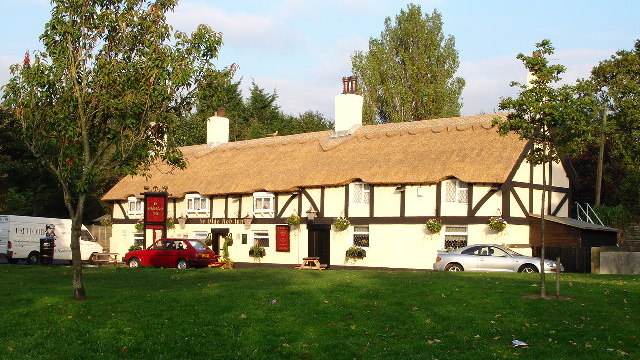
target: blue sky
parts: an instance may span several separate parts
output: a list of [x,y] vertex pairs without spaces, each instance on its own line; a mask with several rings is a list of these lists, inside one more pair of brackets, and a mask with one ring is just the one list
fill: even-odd
[[[224,1],[204,0],[181,0],[174,13],[169,15],[169,21],[176,29],[190,31],[202,22],[223,33],[224,43],[218,61],[220,68],[235,63],[241,66],[236,76],[243,78],[243,85],[246,90],[253,80],[267,90],[277,90],[279,103],[285,112],[295,114],[308,110],[318,111],[333,119],[333,99],[341,90],[341,76],[351,75],[350,55],[357,50],[366,50],[369,38],[379,36],[386,16],[394,17],[408,2],[384,0],[280,0],[267,1],[247,0]],[[501,97],[515,94],[508,84],[513,80],[524,81],[526,75],[520,62],[514,58],[518,52],[532,52],[535,43],[547,37],[557,48],[552,60],[567,66],[568,70],[564,77],[566,82],[587,76],[592,67],[621,49],[632,49],[635,39],[640,39],[640,1],[629,0],[587,1],[567,0],[509,1],[433,0],[435,1],[412,1],[430,14],[435,8],[442,13],[445,33],[454,36],[461,63],[458,74],[464,78],[467,84],[463,93],[463,115],[494,112]],[[20,61],[25,51],[41,49],[38,39],[49,16],[51,5],[47,0],[0,0],[0,85],[7,83],[9,65]]]

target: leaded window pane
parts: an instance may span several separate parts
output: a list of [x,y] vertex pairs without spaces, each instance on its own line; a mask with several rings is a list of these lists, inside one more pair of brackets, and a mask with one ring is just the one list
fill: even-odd
[[445,201],[448,202],[456,202],[456,181],[448,181],[447,183],[446,181],[445,197]]

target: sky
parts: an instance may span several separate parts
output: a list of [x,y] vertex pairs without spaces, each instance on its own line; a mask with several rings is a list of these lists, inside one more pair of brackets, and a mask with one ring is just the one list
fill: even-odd
[[[236,80],[242,79],[245,97],[253,80],[259,87],[278,93],[278,103],[285,113],[296,115],[308,110],[318,111],[331,120],[334,116],[334,97],[342,91],[341,77],[351,75],[351,55],[356,51],[367,51],[369,39],[379,37],[386,17],[394,18],[409,2],[385,0],[242,0],[226,1],[204,0],[181,0],[173,13],[168,14],[168,21],[175,29],[190,32],[203,22],[222,34],[224,42],[216,64],[221,68],[237,63]],[[588,76],[593,67],[619,50],[631,50],[636,39],[640,39],[640,0],[545,0],[529,1],[507,0],[444,0],[416,1],[411,2],[421,6],[423,12],[431,13],[435,8],[442,14],[445,34],[453,36],[459,55],[460,65],[457,75],[465,79],[466,85],[462,94],[462,116],[496,112],[500,97],[515,96],[517,91],[508,85],[513,81],[525,82],[526,73],[522,63],[514,57],[519,53],[532,53],[535,43],[549,38],[556,49],[551,62],[565,65],[567,69],[563,82],[568,83]],[[8,82],[10,64],[21,62],[26,50],[43,50],[38,38],[49,18],[51,7],[49,0],[0,0],[0,87]]]

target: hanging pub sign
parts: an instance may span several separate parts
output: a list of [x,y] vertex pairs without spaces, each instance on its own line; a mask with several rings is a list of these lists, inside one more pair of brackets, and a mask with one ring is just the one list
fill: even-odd
[[165,223],[166,219],[166,203],[167,197],[165,192],[161,194],[147,194],[145,198],[145,216],[147,224],[161,224]]
[[289,226],[285,225],[276,225],[276,251],[280,251],[289,252],[290,250],[290,230]]

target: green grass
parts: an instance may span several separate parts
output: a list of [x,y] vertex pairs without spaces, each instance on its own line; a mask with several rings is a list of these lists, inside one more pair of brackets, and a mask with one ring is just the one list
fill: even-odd
[[[71,301],[71,268],[0,265],[0,359],[222,359],[588,359],[640,358],[640,276],[562,274],[563,294],[573,299],[562,301],[522,298],[524,294],[539,293],[537,274],[442,273],[418,271],[311,271],[287,269],[190,269],[181,271],[173,269],[86,268],[84,272],[88,302]],[[510,342],[515,339],[528,343],[530,348],[513,348]]]

